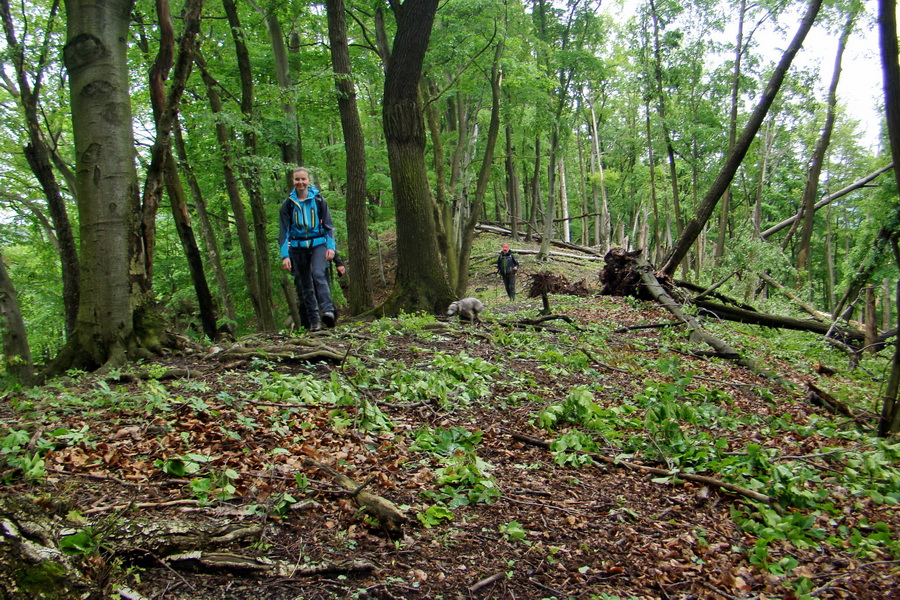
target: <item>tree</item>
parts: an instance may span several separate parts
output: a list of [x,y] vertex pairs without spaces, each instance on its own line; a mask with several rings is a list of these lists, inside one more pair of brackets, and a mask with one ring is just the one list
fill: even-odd
[[798,273],[798,283],[806,279],[805,272],[808,266],[814,221],[816,199],[823,166],[830,143],[836,117],[837,89],[840,78],[843,56],[847,41],[854,26],[857,12],[859,8],[857,4],[850,10],[839,39],[832,79],[827,98],[825,122],[811,158],[801,205],[802,220],[801,237],[796,256],[796,266]]
[[387,314],[397,313],[401,310],[443,312],[454,298],[441,263],[425,158],[425,124],[418,96],[422,66],[439,0],[406,0],[393,5],[397,26],[392,52],[387,62],[382,113],[394,197],[397,234],[398,265],[394,291],[381,310]]
[[374,301],[368,257],[368,240],[369,236],[366,200],[367,178],[365,144],[357,106],[355,89],[352,77],[343,0],[326,0],[329,33],[337,96],[346,154],[347,190],[346,194],[349,252],[352,267],[349,272],[350,288],[350,314],[359,314],[372,308]]
[[27,161],[40,184],[46,197],[56,239],[61,262],[66,332],[70,336],[75,329],[79,300],[79,282],[80,272],[75,240],[60,187],[53,170],[53,153],[40,126],[39,103],[42,86],[43,66],[46,61],[54,23],[59,5],[58,0],[54,0],[45,30],[45,36],[37,62],[38,67],[30,82],[26,69],[26,58],[23,39],[21,45],[17,38],[8,0],[0,0],[0,13],[7,43],[11,53],[18,86],[16,97],[23,113],[29,141],[24,150]]
[[131,287],[132,283],[130,242],[134,231],[134,209],[138,204],[138,184],[134,156],[127,51],[132,0],[66,0],[67,39],[63,52],[69,82],[76,165],[76,194],[79,212],[81,271],[81,290],[77,323],[73,337],[60,354],[58,365],[93,369],[99,366],[116,366],[126,362],[128,348],[135,346]]
[[24,385],[30,385],[34,379],[34,368],[24,322],[20,312],[16,290],[6,270],[2,254],[0,254],[0,320],[3,326],[3,344],[2,348],[6,371],[14,382]]
[[734,176],[775,98],[794,57],[799,50],[816,17],[821,6],[821,0],[811,0],[809,6],[793,39],[783,54],[764,91],[762,98],[750,117],[737,141],[733,150],[728,156],[717,177],[698,208],[695,217],[689,222],[669,253],[661,270],[667,274],[672,275],[693,245]]
[[[900,110],[900,49],[898,45],[895,0],[879,0],[879,30],[880,48],[883,72],[883,82],[887,128],[891,154],[894,164],[900,164]],[[900,431],[900,399],[897,394],[900,389],[900,343],[896,343],[891,373],[885,390],[881,415],[877,434],[884,436]],[[891,244],[899,267],[900,265],[900,249],[897,244],[900,234],[895,230],[891,238]],[[900,191],[900,169],[894,168],[896,188]],[[897,302],[900,307],[900,281],[897,283]]]

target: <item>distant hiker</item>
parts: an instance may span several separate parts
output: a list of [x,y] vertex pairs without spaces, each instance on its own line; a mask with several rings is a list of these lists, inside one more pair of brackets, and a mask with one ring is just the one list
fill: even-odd
[[518,262],[515,256],[511,251],[509,245],[504,244],[498,257],[497,260],[495,273],[499,273],[502,277],[509,300],[511,301],[515,299],[515,275],[518,268]]
[[334,225],[326,202],[318,189],[311,185],[309,170],[304,167],[297,167],[293,173],[294,188],[288,198],[283,201],[279,215],[279,234],[278,241],[281,252],[283,268],[292,273],[301,307],[300,312],[309,322],[308,331],[321,331],[323,322],[331,328],[335,322],[335,310],[326,276],[327,262],[333,260],[335,253]]

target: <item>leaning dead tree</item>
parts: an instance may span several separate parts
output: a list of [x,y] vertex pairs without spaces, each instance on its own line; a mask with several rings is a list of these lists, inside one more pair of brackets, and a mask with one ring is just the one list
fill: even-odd
[[704,342],[712,348],[715,356],[731,360],[758,374],[774,381],[782,382],[780,377],[763,369],[752,360],[743,356],[725,341],[713,335],[702,326],[693,315],[685,312],[681,304],[675,301],[666,288],[676,289],[669,276],[661,272],[657,273],[641,255],[642,251],[628,252],[619,248],[610,251],[607,255],[607,264],[600,276],[604,292],[613,295],[629,295],[645,299],[653,299],[665,308],[688,328],[691,342]]

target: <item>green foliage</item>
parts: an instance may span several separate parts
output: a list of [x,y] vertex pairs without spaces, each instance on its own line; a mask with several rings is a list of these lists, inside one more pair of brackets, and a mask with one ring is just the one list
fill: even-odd
[[410,446],[410,450],[433,453],[443,456],[449,456],[458,451],[473,452],[481,441],[483,433],[479,431],[470,432],[462,427],[452,427],[448,429],[424,429],[417,432],[415,436],[415,442]]
[[12,429],[0,442],[0,457],[5,458],[5,464],[13,470],[3,474],[3,483],[9,483],[14,476],[19,475],[24,479],[33,481],[42,479],[46,475],[44,459],[39,452],[24,451],[30,441],[30,436],[27,431]]
[[505,524],[501,524],[498,528],[501,534],[509,541],[523,541],[526,539],[527,533],[523,528],[521,524],[514,520]]

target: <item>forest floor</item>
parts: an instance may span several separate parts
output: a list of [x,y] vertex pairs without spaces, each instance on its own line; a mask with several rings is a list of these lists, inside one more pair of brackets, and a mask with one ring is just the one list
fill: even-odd
[[[81,568],[82,589],[98,598],[191,599],[472,599],[900,598],[900,486],[898,448],[871,438],[873,391],[861,383],[883,375],[847,369],[847,360],[810,334],[793,334],[787,343],[778,331],[709,323],[736,346],[785,379],[779,384],[726,360],[699,356],[679,327],[623,328],[670,323],[671,316],[654,303],[595,295],[551,298],[553,313],[570,319],[534,322],[542,302],[524,295],[508,303],[492,273],[493,247],[474,262],[472,290],[488,304],[483,324],[476,327],[426,316],[339,323],[337,328],[308,336],[288,333],[240,339],[243,356],[228,348],[194,349],[102,377],[77,374],[7,398],[0,406],[0,436],[7,459],[40,456],[44,463],[9,462],[17,468],[0,466],[0,499],[23,498],[48,516],[60,542]],[[407,520],[391,530],[358,509],[353,496],[318,464],[331,468],[396,506]],[[835,415],[806,401],[810,381],[851,405],[855,417]],[[559,272],[584,279],[595,292],[600,262],[576,266],[557,261]],[[773,497],[769,504],[715,484],[725,480]],[[520,289],[539,267],[521,254]],[[710,484],[678,477],[676,472],[709,476]],[[26,582],[0,567],[0,581]],[[647,466],[674,474],[649,473],[632,465]]]

